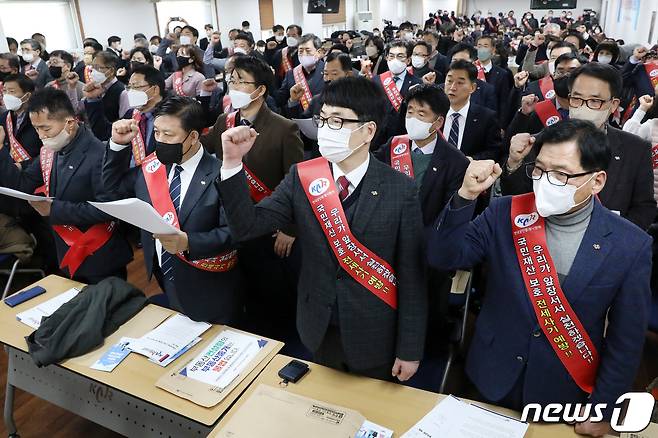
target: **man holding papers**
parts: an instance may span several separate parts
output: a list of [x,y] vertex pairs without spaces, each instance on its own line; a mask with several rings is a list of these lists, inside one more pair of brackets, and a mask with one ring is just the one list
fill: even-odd
[[427,299],[422,242],[422,218],[415,185],[409,178],[370,156],[369,145],[376,133],[384,95],[366,78],[343,78],[332,82],[325,88],[324,103],[318,122],[318,141],[322,157],[295,165],[271,195],[255,205],[251,202],[242,163],[243,158],[253,146],[258,134],[253,128],[242,126],[230,129],[222,134],[223,162],[219,186],[231,229],[238,240],[245,240],[269,233],[290,222],[296,222],[303,255],[298,296],[297,329],[304,344],[313,353],[315,361],[331,367],[376,378],[407,380],[416,372],[423,353],[427,307]]
[[127,119],[116,121],[112,128],[112,136],[103,162],[103,185],[115,199],[135,197],[151,204],[166,221],[180,230],[178,233],[154,236],[142,229],[141,235],[146,267],[149,276],[155,274],[173,309],[180,311],[195,320],[234,325],[238,321],[241,309],[240,283],[242,278],[236,268],[237,257],[214,182],[218,177],[220,162],[204,150],[199,140],[205,119],[201,105],[191,97],[175,96],[161,102],[154,110],[155,153],[148,156],[139,167],[130,168],[132,139],[139,133],[136,121]]
[[31,194],[35,192],[54,198],[41,201],[30,201],[30,205],[42,216],[47,218],[54,234],[58,263],[66,275],[84,283],[96,283],[106,277],[117,276],[126,279],[126,265],[132,258],[132,251],[127,241],[117,230],[117,222],[85,201],[108,200],[101,183],[101,168],[104,146],[88,129],[78,125],[73,108],[65,92],[48,86],[35,92],[28,104],[29,117],[44,146],[37,157],[25,169],[19,170],[8,153],[0,153],[0,185]]

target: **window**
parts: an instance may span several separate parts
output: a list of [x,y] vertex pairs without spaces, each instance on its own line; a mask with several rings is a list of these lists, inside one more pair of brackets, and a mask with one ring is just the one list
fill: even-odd
[[[179,0],[175,1],[163,0],[156,4],[161,35],[165,35],[165,27],[171,18],[181,18],[186,20],[188,24],[196,28],[199,32],[199,38],[205,38],[204,25],[213,23],[210,0]],[[178,25],[184,26],[184,23],[175,20],[170,27],[169,31],[173,31],[173,28]]]
[[0,5],[0,19],[6,36],[15,38],[19,42],[24,39],[30,38],[32,34],[37,32],[45,35],[48,50],[63,49],[71,50],[78,45],[77,28],[74,18],[72,6],[69,1],[2,1]]

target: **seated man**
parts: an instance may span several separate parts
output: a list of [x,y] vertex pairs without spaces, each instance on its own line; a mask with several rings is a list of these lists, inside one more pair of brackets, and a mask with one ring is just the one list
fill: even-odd
[[[494,161],[474,161],[470,164],[461,187],[444,210],[429,237],[429,262],[440,270],[469,267],[486,260],[489,264],[487,289],[466,363],[466,372],[486,401],[518,410],[528,403],[607,403],[604,418],[609,421],[612,409],[618,397],[631,389],[641,358],[650,305],[651,238],[641,229],[603,207],[597,197],[607,182],[606,170],[612,158],[606,135],[589,121],[571,120],[557,123],[545,129],[536,142],[539,152],[535,162],[527,164],[523,171],[533,183],[533,192],[520,196],[496,198],[482,214],[472,221],[476,198],[491,186],[503,171]],[[575,425],[576,433],[601,436],[608,431],[609,424],[586,421]]]
[[241,307],[241,277],[236,267],[237,257],[223,212],[218,192],[213,182],[218,177],[220,162],[205,151],[199,141],[204,119],[201,105],[190,97],[175,96],[161,102],[154,110],[155,153],[148,156],[140,167],[130,168],[131,150],[128,146],[139,133],[135,120],[120,120],[113,124],[112,137],[103,162],[103,186],[116,199],[136,197],[152,204],[158,212],[173,214],[175,226],[182,231],[177,234],[155,236],[142,229],[141,238],[148,277],[154,274],[169,300],[170,306],[194,319],[223,324],[234,324],[240,321]]
[[299,283],[297,327],[302,342],[313,354],[316,362],[338,369],[381,379],[390,379],[392,374],[404,382],[416,372],[423,353],[427,307],[427,301],[422,242],[422,219],[416,188],[409,178],[370,157],[369,147],[377,129],[383,96],[372,82],[364,78],[343,78],[332,82],[325,88],[323,111],[317,119],[319,144],[323,157],[295,165],[271,195],[255,205],[251,201],[241,158],[249,152],[258,135],[253,128],[241,125],[222,133],[223,161],[219,186],[231,231],[237,240],[242,241],[269,234],[292,221],[296,223],[303,256]]

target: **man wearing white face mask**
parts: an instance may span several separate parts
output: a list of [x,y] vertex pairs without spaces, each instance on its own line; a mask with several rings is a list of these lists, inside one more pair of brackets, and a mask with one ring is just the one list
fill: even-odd
[[443,269],[464,268],[485,261],[489,262],[489,276],[486,294],[466,363],[466,372],[485,401],[518,410],[528,403],[606,403],[601,422],[585,420],[574,425],[575,433],[599,437],[608,433],[612,407],[620,395],[631,390],[642,353],[650,305],[651,238],[643,231],[604,207],[596,197],[609,182],[606,171],[614,162],[605,134],[589,122],[570,120],[560,122],[545,129],[536,141],[540,151],[534,163],[527,163],[524,173],[533,184],[533,193],[495,199],[481,215],[471,221],[476,197],[493,184],[503,170],[492,161],[475,161],[470,163],[461,187],[444,210],[429,240],[429,260],[431,265]]
[[48,67],[41,57],[42,53],[42,46],[37,40],[31,39],[24,39],[20,44],[23,61],[25,62],[25,64],[20,71],[34,81],[37,88],[44,87],[47,83],[53,79],[49,74]]
[[35,89],[34,82],[22,74],[15,74],[6,77],[2,90],[6,111],[0,114],[0,134],[4,148],[10,151],[9,155],[14,162],[22,166],[28,164],[38,156],[42,143],[29,118],[27,110],[29,100]]
[[[620,73],[614,67],[597,63],[589,63],[578,68],[569,74],[569,118],[593,122],[597,128],[605,133],[613,153],[613,159],[608,170],[608,184],[604,187],[599,196],[602,204],[645,230],[652,224],[656,214],[656,203],[653,197],[653,177],[651,157],[651,145],[637,136],[612,127],[607,122],[610,115],[614,113],[620,102],[619,97],[622,91],[622,81]],[[505,172],[501,185],[504,194],[518,194],[530,192],[531,186],[522,171],[516,170],[522,168],[521,163],[532,162],[537,153],[537,148],[533,144],[533,136],[528,132],[519,134],[511,139],[509,168]]]
[[343,78],[331,82],[325,90],[322,112],[315,120],[319,128],[318,140],[322,157],[296,165],[271,196],[255,205],[250,201],[241,161],[262,134],[246,127],[237,127],[222,133],[223,159],[219,186],[232,235],[240,241],[267,234],[294,220],[298,227],[299,239],[304,256],[299,281],[297,328],[303,344],[314,354],[314,361],[340,370],[382,379],[391,379],[392,374],[402,382],[414,375],[423,354],[427,305],[427,294],[423,268],[422,223],[416,188],[410,179],[371,157],[368,150],[376,132],[383,98],[381,91],[366,78]]
[[321,40],[316,36],[312,34],[306,34],[300,40],[297,50],[297,54],[299,61],[299,65],[288,71],[284,78],[280,88],[272,94],[278,106],[282,107],[287,104],[291,94],[291,89],[296,86],[303,88],[303,95],[300,102],[305,111],[308,107],[313,96],[323,91],[324,85],[323,75],[324,63],[319,57],[318,50],[322,45]]
[[428,60],[429,61],[432,50],[431,46],[427,43],[423,41],[419,41],[414,44],[412,52],[411,63],[411,68],[410,70],[411,74],[427,83],[434,83],[439,84],[444,82],[444,74],[430,67]]
[[275,71],[276,85],[279,86],[284,79],[287,73],[299,64],[299,60],[297,50],[302,33],[302,28],[299,26],[294,24],[287,27],[285,37],[280,44],[284,45],[283,47],[272,54],[268,61],[274,70]]
[[0,185],[29,193],[41,193],[54,199],[29,202],[41,216],[46,217],[52,229],[61,274],[86,283],[95,283],[111,275],[126,279],[126,265],[132,258],[132,251],[129,244],[117,229],[117,225],[109,215],[105,215],[86,201],[105,201],[110,200],[102,187],[101,174],[104,146],[90,131],[75,120],[75,112],[65,92],[49,87],[33,93],[27,108],[31,122],[44,144],[39,156],[22,171],[17,168],[7,153],[0,153]]

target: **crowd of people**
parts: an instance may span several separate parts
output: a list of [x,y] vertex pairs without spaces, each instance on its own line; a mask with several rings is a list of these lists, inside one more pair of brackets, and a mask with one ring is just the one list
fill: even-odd
[[[652,232],[656,218],[658,175],[652,144],[658,143],[658,48],[633,45],[606,36],[592,10],[577,18],[569,11],[536,19],[532,12],[462,16],[438,10],[421,26],[407,22],[366,31],[339,31],[324,40],[294,24],[273,26],[271,38],[256,41],[248,23],[228,31],[229,45],[222,45],[221,32],[206,24],[204,37],[185,21],[159,37],[136,34],[130,50],[118,36],[108,37],[106,46],[87,36],[81,57],[57,48],[48,53],[44,34],[19,41],[8,37],[9,52],[0,54],[0,186],[48,197],[27,202],[3,196],[0,209],[15,231],[22,230],[37,240],[33,258],[46,270],[92,284],[112,275],[125,279],[134,251],[143,251],[146,273],[155,277],[164,294],[153,299],[198,320],[231,325],[286,340],[292,327],[315,362],[378,379],[409,381],[428,358],[440,357],[449,338],[451,282],[456,270],[472,270],[477,322],[464,368],[481,400],[520,410],[526,403],[607,403],[610,409],[620,395],[631,389],[641,358],[652,298]],[[118,221],[87,202],[138,198],[152,205],[179,233],[155,235]],[[579,433],[602,437],[609,425],[583,420],[574,426]]]

